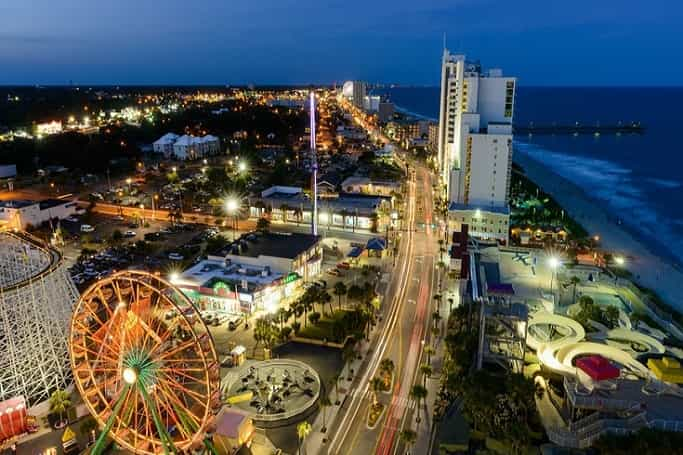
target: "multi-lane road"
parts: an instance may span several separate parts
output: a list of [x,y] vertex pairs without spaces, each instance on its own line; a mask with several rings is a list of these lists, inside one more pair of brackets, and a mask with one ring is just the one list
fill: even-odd
[[[410,391],[413,385],[419,382],[418,372],[426,339],[429,335],[427,328],[431,317],[432,296],[436,278],[435,267],[438,253],[437,234],[431,226],[433,221],[432,181],[430,172],[418,163],[413,177],[409,180],[406,216],[407,229],[400,246],[399,257],[384,299],[383,320],[375,345],[371,349],[369,362],[358,383],[354,383],[355,390],[346,404],[347,408],[338,421],[335,434],[331,436],[327,453],[334,454],[374,453],[383,455],[398,453],[401,445],[398,436],[402,428],[410,426],[405,423],[406,414],[414,415],[415,403],[410,398]],[[385,358],[392,359],[396,367],[391,391],[380,396],[380,401],[385,404],[385,410],[380,422],[374,429],[368,429],[366,425],[368,411],[371,401],[370,379],[377,373],[379,362]]]

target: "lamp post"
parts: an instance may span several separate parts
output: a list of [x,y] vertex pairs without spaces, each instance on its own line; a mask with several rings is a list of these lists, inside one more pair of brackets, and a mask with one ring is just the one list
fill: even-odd
[[235,241],[235,232],[237,228],[237,213],[239,209],[239,202],[234,198],[229,198],[226,202],[226,211],[228,214],[233,216],[232,231],[232,240]]
[[155,220],[156,218],[156,205],[155,201],[158,200],[158,194],[154,194],[151,199],[152,213],[152,219]]
[[560,262],[558,258],[553,256],[549,258],[548,263],[551,269],[550,291],[554,298],[553,284],[554,278],[555,277],[556,271],[560,264]]
[[[616,256],[614,259],[615,262],[618,267],[623,267],[625,263],[625,258],[622,256]],[[616,273],[615,272],[615,277],[614,282],[615,286],[617,285],[618,277]]]

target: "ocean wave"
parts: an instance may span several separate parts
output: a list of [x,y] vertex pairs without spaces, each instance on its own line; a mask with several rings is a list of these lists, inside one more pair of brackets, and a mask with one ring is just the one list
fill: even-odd
[[660,213],[649,203],[646,188],[642,187],[644,181],[662,188],[676,188],[680,186],[679,182],[654,178],[641,179],[633,177],[633,170],[608,160],[559,153],[534,144],[515,141],[515,153],[521,152],[550,169],[555,173],[583,189],[588,196],[604,203],[611,216],[617,218],[679,257],[683,257],[683,240],[680,233],[681,220],[670,219]]
[[419,119],[431,121],[436,122],[438,122],[438,119],[418,113],[410,110],[404,107],[395,104],[395,109],[400,112],[406,115],[414,117]]
[[648,178],[647,181],[653,184],[662,188],[668,188],[672,189],[681,187],[681,182],[671,180],[655,178]]

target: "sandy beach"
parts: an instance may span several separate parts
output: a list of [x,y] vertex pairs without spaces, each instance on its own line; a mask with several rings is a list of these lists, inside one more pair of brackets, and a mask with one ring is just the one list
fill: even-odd
[[605,249],[624,255],[627,259],[626,268],[631,272],[638,283],[655,291],[665,302],[683,313],[683,272],[679,266],[668,259],[659,255],[642,240],[621,225],[617,225],[615,221],[599,203],[589,198],[583,189],[553,172],[553,171],[521,151],[514,155],[514,161],[524,169],[528,177],[554,197],[574,219],[581,223],[590,235],[599,235],[601,246]]

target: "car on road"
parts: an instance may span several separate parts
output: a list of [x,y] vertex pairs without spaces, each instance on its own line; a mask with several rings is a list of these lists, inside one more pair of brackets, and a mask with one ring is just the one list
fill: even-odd
[[184,260],[184,256],[178,253],[174,252],[173,252],[168,255],[169,260],[180,261]]
[[124,217],[120,215],[113,218],[115,219],[113,220],[118,221],[124,221]]
[[129,238],[136,237],[137,233],[135,231],[129,230],[124,233],[124,237]]
[[67,216],[66,221],[73,222],[78,222],[79,220],[80,219],[76,216],[72,215],[68,217]]
[[83,232],[88,233],[93,232],[95,231],[95,227],[91,225],[87,224],[82,224],[80,227],[80,231]]
[[229,320],[228,325],[229,330],[233,331],[243,323],[243,318],[239,316],[236,316]]

